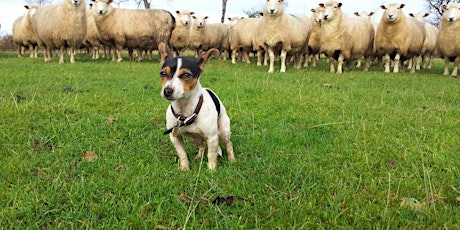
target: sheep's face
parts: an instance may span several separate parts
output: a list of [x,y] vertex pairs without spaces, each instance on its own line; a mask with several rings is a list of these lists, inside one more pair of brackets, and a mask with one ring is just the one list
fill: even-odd
[[312,17],[318,24],[322,24],[321,23],[324,17],[324,8],[322,7],[318,7],[316,8],[311,10],[313,14],[312,13]]
[[93,4],[92,9],[95,14],[98,15],[103,16],[101,15],[106,15],[108,11],[110,4],[111,1],[97,0],[92,2],[94,3]]
[[450,5],[445,5],[442,7],[443,11],[444,11],[442,16],[443,20],[444,21],[449,22],[453,23],[452,22],[458,21],[457,20],[460,16],[460,4],[448,4]]
[[274,16],[280,14],[282,14],[284,11],[284,4],[283,0],[267,0],[264,6],[264,16],[265,14],[268,16]]
[[194,20],[193,23],[196,28],[201,28],[205,27],[207,19],[208,19],[208,16],[192,16]]
[[192,12],[184,10],[177,10],[176,13],[176,21],[177,21],[183,25],[185,26],[190,24],[192,20],[192,14],[193,16],[194,12]]
[[328,3],[324,5],[324,11],[323,20],[326,21],[330,21],[335,19],[336,15],[340,13],[342,4],[337,2],[328,2]]
[[400,16],[405,14],[402,11],[403,6],[404,8],[404,4],[397,4],[393,3],[393,4],[386,5],[382,5],[381,8],[385,10],[384,11],[383,18],[388,22],[395,22],[397,21],[402,17]]
[[426,13],[422,13],[420,12],[415,14],[411,13],[408,15],[410,16],[421,22],[425,24],[426,22],[426,17],[430,14]]
[[67,1],[71,3],[71,4],[75,6],[79,6],[82,2],[82,0],[65,0]]

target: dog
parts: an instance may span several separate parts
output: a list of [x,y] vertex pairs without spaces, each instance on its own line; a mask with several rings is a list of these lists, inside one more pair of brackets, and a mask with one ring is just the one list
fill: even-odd
[[189,161],[184,147],[183,136],[187,136],[192,142],[198,146],[198,152],[197,157],[202,158],[207,146],[204,141],[206,140],[208,151],[207,155],[208,161],[208,169],[215,170],[217,166],[217,159],[218,155],[222,156],[222,151],[219,145],[219,141],[225,144],[229,162],[234,162],[235,160],[233,149],[233,145],[230,139],[231,132],[230,127],[230,120],[222,103],[215,93],[209,89],[202,87],[199,80],[205,65],[211,55],[219,56],[220,52],[216,49],[211,49],[203,55],[193,60],[181,56],[172,58],[167,58],[162,67],[160,74],[161,84],[162,82],[161,97],[170,102],[166,114],[166,123],[167,129],[163,134],[169,134],[170,139],[176,150],[180,163],[180,169],[184,171],[189,170]]

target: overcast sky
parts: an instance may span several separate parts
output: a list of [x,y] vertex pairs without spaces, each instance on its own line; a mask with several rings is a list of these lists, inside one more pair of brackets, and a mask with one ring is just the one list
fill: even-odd
[[[152,0],[151,8],[160,8],[168,10],[173,13],[178,9],[189,9],[199,15],[205,15],[209,16],[209,20],[213,22],[219,22],[221,17],[221,0]],[[24,0],[0,0],[0,20],[1,26],[0,31],[0,35],[12,34],[12,24],[15,19],[25,13],[24,5],[26,4]],[[366,10],[377,12],[373,21],[379,22],[382,11],[379,6],[385,3],[398,2],[397,0],[339,0],[343,4],[342,8],[348,15],[352,16],[353,12]],[[266,0],[228,0],[227,7],[226,17],[239,16],[246,16],[243,11],[253,8],[261,8]],[[311,15],[310,9],[315,8],[319,3],[328,1],[314,0],[287,0],[288,4],[286,11],[289,13],[303,13],[309,16]],[[406,14],[424,11],[424,0],[405,0],[400,2],[406,4],[404,11]],[[137,5],[130,2],[117,3],[112,3],[114,7],[127,8],[137,8]],[[54,3],[59,3],[63,0],[54,0]],[[86,0],[87,5],[91,0]]]

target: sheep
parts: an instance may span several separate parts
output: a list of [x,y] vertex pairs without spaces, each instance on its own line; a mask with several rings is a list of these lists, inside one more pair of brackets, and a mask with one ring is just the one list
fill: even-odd
[[200,15],[192,16],[193,20],[194,19],[191,30],[191,36],[189,46],[189,48],[195,51],[195,57],[201,56],[201,51],[205,51],[214,48],[218,49],[221,53],[224,60],[226,60],[226,56],[224,51],[228,50],[230,46],[229,36],[230,34],[230,26],[222,23],[207,23],[208,16]]
[[192,19],[191,16],[195,13],[188,10],[181,9],[183,10],[177,10],[176,13],[176,26],[172,33],[170,41],[170,44],[176,56],[179,56],[188,47],[190,40],[190,31]]
[[[409,13],[409,15],[424,24],[426,33],[425,41],[424,42],[421,53],[423,68],[426,68],[431,69],[434,56],[436,52],[436,43],[438,32],[438,28],[435,26],[431,24],[426,23],[426,17],[430,15],[427,13],[420,13],[412,14],[414,13]],[[420,70],[420,65],[416,65],[416,70]],[[427,64],[426,57],[427,59],[428,57],[429,61],[428,68],[426,62]]]
[[[377,23],[374,23],[372,19],[372,15],[373,16],[375,12],[372,12],[363,11],[359,12],[354,12],[354,15],[358,17],[361,17],[370,21],[373,27],[374,33],[374,37],[372,38],[375,38],[375,34],[377,26]],[[361,62],[360,58],[357,62],[356,68],[357,67],[361,67]],[[373,39],[372,41],[372,45],[374,43]]]
[[236,62],[236,52],[241,49],[243,53],[243,59],[246,63],[250,63],[248,52],[256,51],[258,57],[257,64],[258,66],[262,65],[262,61],[263,53],[264,48],[263,41],[259,35],[261,32],[261,28],[262,18],[242,18],[232,27],[231,32],[230,46],[232,51],[232,63],[235,64]]
[[[390,72],[390,60],[394,55],[394,73],[398,73],[399,71],[400,62],[409,59],[414,59],[421,55],[422,49],[426,34],[424,26],[422,23],[410,17],[407,17],[402,10],[406,4],[392,3],[393,4],[381,5],[384,12],[378,26],[375,42],[375,49],[378,55],[384,55],[385,67],[384,73]],[[411,73],[415,72],[415,65],[412,64]]]
[[[99,37],[100,37],[95,21],[94,17],[90,10],[86,12],[87,22],[87,29],[86,36],[83,42],[84,45],[92,48],[92,59],[95,60],[99,59],[99,49],[101,45],[101,41]],[[89,5],[92,7],[92,4]]]
[[64,55],[66,47],[70,47],[70,62],[75,64],[75,49],[78,49],[81,45],[86,35],[86,31],[87,27],[86,22],[86,11],[85,0],[63,0],[62,4],[54,4],[41,6],[37,9],[32,21],[35,29],[40,40],[40,45],[44,46],[45,50],[45,61],[51,61],[51,50],[57,47],[60,51],[59,63],[64,63]]
[[280,55],[281,65],[280,72],[286,72],[286,56],[289,54],[294,56],[294,67],[298,69],[301,67],[300,57],[306,53],[307,49],[309,30],[308,26],[301,20],[295,16],[289,15],[284,12],[284,4],[283,0],[267,0],[262,11],[264,15],[262,19],[264,45],[266,46],[270,60],[270,66],[268,72],[273,73],[274,72],[275,50],[281,50]]
[[315,67],[317,58],[314,56],[319,56],[320,46],[321,24],[324,14],[324,8],[322,7],[318,7],[310,10],[313,14],[312,13],[311,20],[311,24],[312,26],[311,33],[310,37],[308,41],[308,51],[313,57],[312,66]]
[[458,33],[460,30],[460,3],[452,3],[447,5],[442,5],[441,7],[443,11],[441,23],[437,40],[437,47],[440,54],[444,59],[445,63],[443,75],[449,75],[449,62],[453,60],[454,64],[451,76],[456,78],[458,70],[458,66],[460,62],[460,39]]
[[367,71],[370,64],[370,57],[373,52],[373,44],[374,32],[372,24],[370,21],[364,18],[348,18],[343,12],[341,8],[343,4],[334,1],[330,1],[325,4],[321,3],[319,5],[325,8],[323,20],[321,25],[320,52],[325,54],[329,59],[330,63],[330,72],[333,73],[335,72],[334,64],[337,59],[337,74],[341,74],[343,62],[346,61],[347,66],[353,61],[359,59],[364,56],[366,60],[365,69],[363,70]]
[[[101,39],[104,43],[109,45],[117,50],[117,62],[123,61],[122,52],[123,47],[129,50],[137,49],[142,51],[143,50],[158,49],[159,44],[163,42],[169,49],[169,42],[174,28],[176,24],[175,19],[171,13],[165,10],[153,9],[124,9],[112,7],[113,0],[92,0],[94,4],[92,10]],[[161,56],[160,62],[163,63],[166,57]],[[143,59],[139,55],[138,60]]]
[[13,26],[13,35],[12,37],[15,44],[18,45],[18,57],[22,57],[22,47],[29,47],[29,58],[37,58],[38,54],[38,37],[36,32],[32,24],[32,18],[36,10],[40,6],[36,5],[24,5],[27,11],[25,15],[18,18],[14,21]]

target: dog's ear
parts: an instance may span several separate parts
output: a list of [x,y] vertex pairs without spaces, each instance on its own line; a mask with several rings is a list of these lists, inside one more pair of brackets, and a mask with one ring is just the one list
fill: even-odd
[[220,53],[218,49],[213,48],[209,50],[203,55],[197,59],[196,60],[196,61],[200,68],[201,72],[204,70],[204,66],[207,62],[211,55],[217,56],[216,57],[220,55]]

